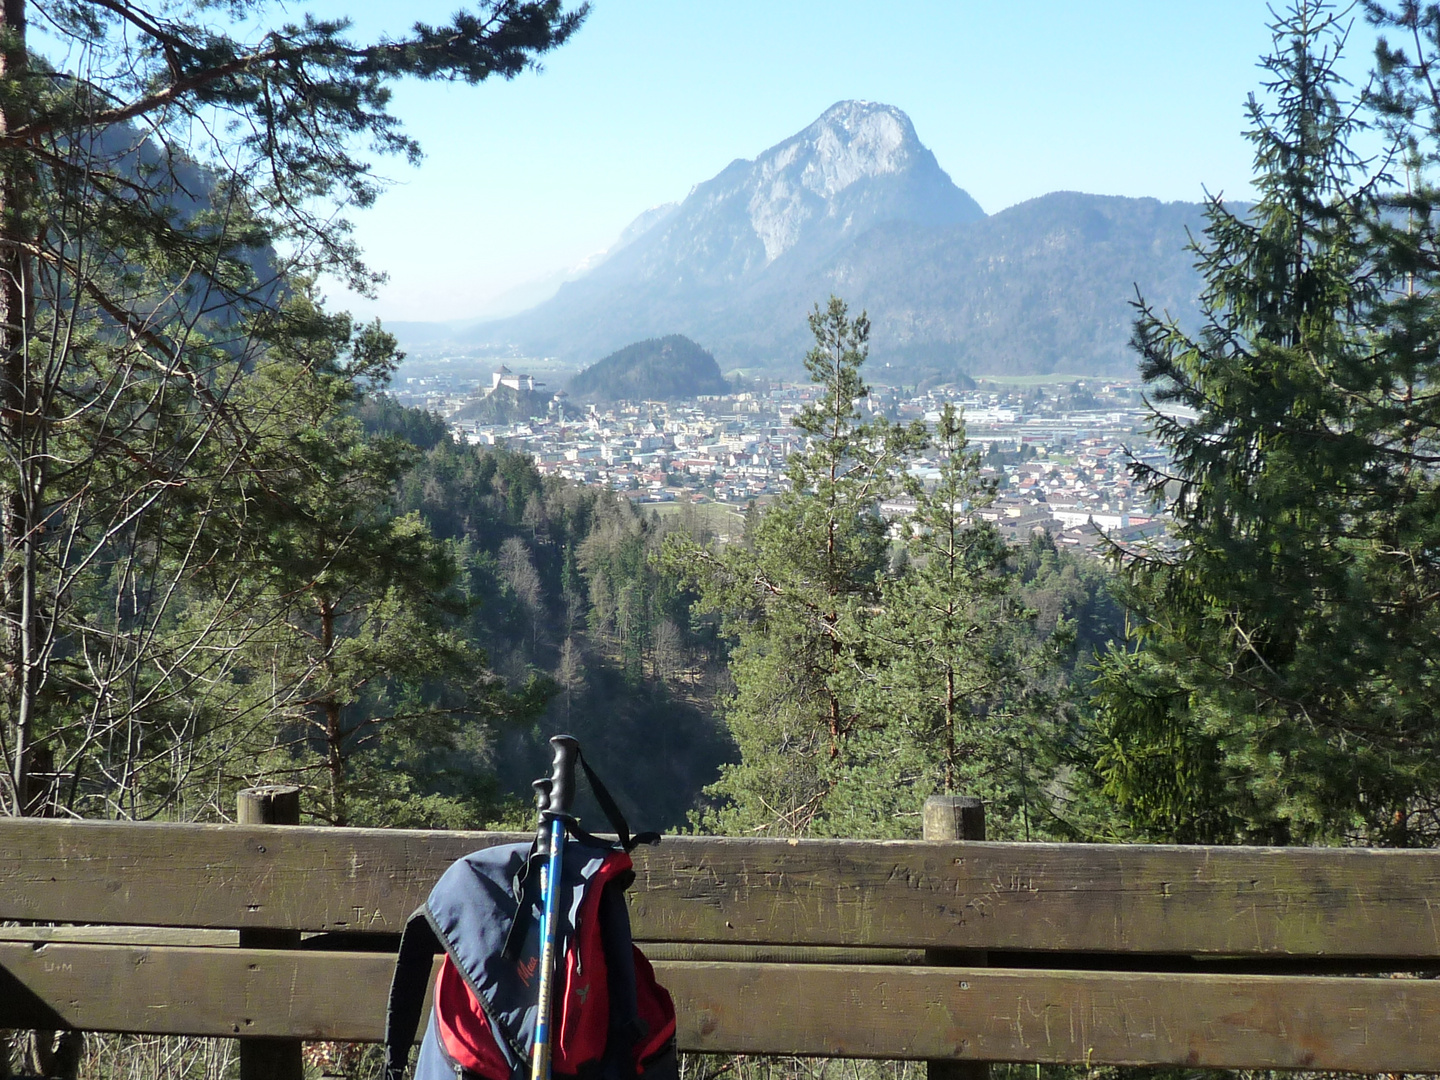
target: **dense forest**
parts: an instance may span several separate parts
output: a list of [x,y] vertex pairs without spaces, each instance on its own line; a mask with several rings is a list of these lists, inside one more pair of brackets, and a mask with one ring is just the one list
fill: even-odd
[[[469,594],[463,633],[514,693],[536,700],[536,711],[489,722],[490,752],[480,767],[504,779],[496,793],[520,800],[471,803],[476,820],[527,814],[528,782],[548,761],[543,739],[558,729],[575,733],[615,785],[637,820],[671,829],[704,820],[716,802],[703,791],[737,755],[734,741],[714,713],[735,691],[729,668],[730,641],[720,617],[705,610],[686,577],[663,553],[667,546],[711,551],[719,547],[695,507],[665,516],[638,508],[620,494],[540,476],[528,457],[497,448],[462,446],[451,440],[439,419],[376,396],[362,403],[358,412],[372,436],[400,436],[421,452],[400,482],[394,512],[418,514],[433,535],[454,544]],[[1049,537],[1037,537],[1026,550],[998,553],[1018,588],[1030,636],[1066,642],[1059,678],[1070,679],[1078,658],[1088,657],[1120,632],[1119,610],[1109,598],[1102,565],[1056,549]],[[896,543],[882,561],[905,566],[904,547]],[[900,834],[915,831],[912,820],[892,826]],[[405,771],[410,764],[398,757],[392,766]],[[751,510],[752,523],[765,517],[765,511]]]
[[[641,514],[621,495],[540,476],[529,458],[503,449],[457,446],[435,418],[379,400],[366,403],[363,414],[371,431],[403,433],[425,450],[398,486],[396,513],[416,512],[434,534],[454,546],[469,596],[463,631],[507,686],[534,697],[536,711],[488,727],[490,750],[482,769],[504,779],[504,789],[522,801],[474,806],[472,821],[493,821],[506,814],[529,816],[529,781],[546,770],[548,736],[563,729],[575,733],[636,819],[672,828],[683,823],[700,790],[732,751],[712,716],[713,700],[726,686],[723,646],[709,623],[691,624],[687,596],[653,565],[664,535],[678,530],[704,543],[711,539],[693,512],[666,520]],[[643,755],[643,772],[632,765]]]

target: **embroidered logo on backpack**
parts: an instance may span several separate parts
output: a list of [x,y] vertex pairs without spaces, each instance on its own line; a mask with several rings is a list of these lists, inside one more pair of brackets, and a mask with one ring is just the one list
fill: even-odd
[[522,982],[526,987],[530,986],[534,977],[538,970],[539,962],[538,956],[532,956],[517,964],[517,971]]

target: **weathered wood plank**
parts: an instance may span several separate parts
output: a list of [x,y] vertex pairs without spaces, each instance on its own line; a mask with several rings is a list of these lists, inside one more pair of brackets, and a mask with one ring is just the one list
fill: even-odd
[[[1440,959],[1367,959],[1296,956],[1184,956],[1153,953],[1011,952],[991,953],[998,968],[1065,968],[1074,971],[1134,971],[1204,973],[1213,975],[1387,975],[1402,965],[1406,974],[1440,975]],[[703,960],[727,963],[861,963],[872,966],[887,963],[926,964],[926,950],[847,948],[829,945],[723,945],[719,943],[646,942],[645,953],[650,960]],[[26,942],[36,946],[58,941],[78,945],[154,945],[233,949],[240,945],[240,930],[203,930],[166,926],[0,926],[0,942]],[[345,952],[394,953],[400,936],[371,933],[319,933],[305,936],[298,948]],[[958,959],[959,966],[974,966]]]
[[72,1028],[163,1035],[294,1037],[310,1040],[382,1041],[387,993],[396,958],[391,954],[54,943],[41,946],[0,941],[0,1027]]
[[648,942],[643,945],[644,954],[653,962],[676,961],[694,961],[736,963],[805,963],[878,965],[893,964],[921,965],[925,963],[926,952],[920,949],[851,948],[827,946],[741,945],[709,943]]
[[[696,1051],[896,1058],[1030,1061],[1077,1064],[1172,1064],[1207,1067],[1332,1069],[1360,1072],[1440,1072],[1440,984],[1427,980],[1185,975],[843,965],[670,962],[656,968],[677,1001],[682,1048]],[[0,1027],[37,1024],[160,1034],[297,1036],[302,1038],[375,1041],[381,1033],[392,958],[383,955],[50,944],[42,948],[0,943]]]
[[286,826],[169,825],[120,822],[70,822],[0,818],[0,919],[238,929],[264,928],[398,933],[446,867],[458,857],[486,845],[529,839],[519,834],[333,829]]
[[1440,1067],[1440,986],[1428,980],[1182,975],[893,967],[677,964],[659,969],[685,1021],[683,1041],[687,1049],[773,1054],[1126,1065],[1428,1072]]
[[[1324,957],[1224,956],[1006,951],[991,954],[995,966],[1016,968],[1221,974],[1330,975],[1388,974],[1403,966],[1406,973],[1440,974],[1440,960]],[[785,963],[884,965],[892,964],[925,965],[927,950],[915,949],[668,942],[646,942],[643,950],[651,961],[693,961],[762,964]],[[0,941],[36,944],[61,943],[238,948],[239,931],[227,930],[137,926],[0,926]],[[346,952],[393,953],[398,945],[398,935],[342,933],[321,933],[304,936],[298,948]],[[958,959],[953,966],[975,966]]]
[[0,941],[23,942],[34,944],[65,943],[159,946],[218,947],[234,948],[239,945],[239,932],[235,930],[134,926],[0,926]]
[[[631,900],[636,937],[646,941],[803,946],[1087,951],[1238,955],[1440,958],[1440,927],[1431,910],[1440,892],[1440,851],[1030,844],[748,840],[679,837],[636,853],[637,881]],[[206,927],[397,932],[451,860],[480,846],[517,839],[503,834],[11,820],[0,820],[0,919]]]
[[384,994],[395,958],[379,954],[302,953],[298,951],[52,944],[41,947],[0,942],[0,1025],[19,1027],[71,1027],[86,1030],[221,1036],[298,1036],[309,1039],[358,1038],[375,1041],[383,1036]]
[[640,862],[631,912],[644,940],[715,941],[856,946],[1245,955],[1440,957],[1440,929],[1432,911],[1440,876],[1440,852],[1318,849],[1045,844],[707,840],[669,840]]

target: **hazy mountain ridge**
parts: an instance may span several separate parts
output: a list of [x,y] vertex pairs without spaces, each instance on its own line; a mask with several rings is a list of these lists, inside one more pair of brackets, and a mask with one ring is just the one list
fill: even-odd
[[866,102],[840,102],[805,129],[750,161],[737,160],[676,205],[657,206],[639,216],[599,265],[532,310],[467,331],[464,340],[560,357],[580,365],[637,340],[679,333],[705,342],[722,365],[795,370],[807,346],[806,314],[832,292],[869,313],[873,325],[872,354],[897,379],[970,373],[1127,373],[1135,367],[1127,345],[1137,284],[1147,299],[1187,322],[1194,321],[1199,284],[1185,233],[1203,226],[1202,206],[1061,191],[989,216],[945,174],[900,109]]
[[611,255],[586,277],[561,289],[572,294],[609,283],[638,281],[664,292],[684,294],[710,287],[728,287],[752,277],[787,255],[793,263],[816,264],[870,227],[883,221],[908,220],[938,225],[984,218],[983,211],[941,170],[933,155],[921,145],[907,116],[892,107],[842,101],[803,131],[752,160],[737,160],[712,179],[698,185],[678,207],[654,207],[632,222]]
[[[875,228],[859,239],[822,272],[796,284],[795,304],[818,292],[835,292],[870,311],[876,354],[895,364],[942,373],[948,365],[976,374],[1031,374],[1048,372],[1122,374],[1134,371],[1135,358],[1128,348],[1138,284],[1148,302],[1190,323],[1196,319],[1200,282],[1186,247],[1187,228],[1199,232],[1204,208],[1194,204],[1060,192],[1030,200],[973,225],[929,232],[896,223]],[[805,343],[804,335],[794,335],[792,348]]]
[[632,244],[672,215],[681,205],[677,202],[671,202],[649,208],[636,217],[622,232],[616,243],[606,254],[607,259],[619,250]]

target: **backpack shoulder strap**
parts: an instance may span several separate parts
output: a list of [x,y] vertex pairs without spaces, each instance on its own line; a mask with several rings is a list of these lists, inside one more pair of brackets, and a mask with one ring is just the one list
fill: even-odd
[[[592,792],[603,813],[617,834],[621,848],[628,853],[641,844],[658,844],[660,840],[659,833],[645,832],[632,837],[626,820],[613,797],[582,754],[577,755]],[[570,828],[582,841],[603,844],[571,821]]]
[[419,1022],[434,957],[444,950],[429,920],[426,909],[423,905],[408,920],[402,935],[387,1006],[384,1052],[383,1080],[402,1080]]

